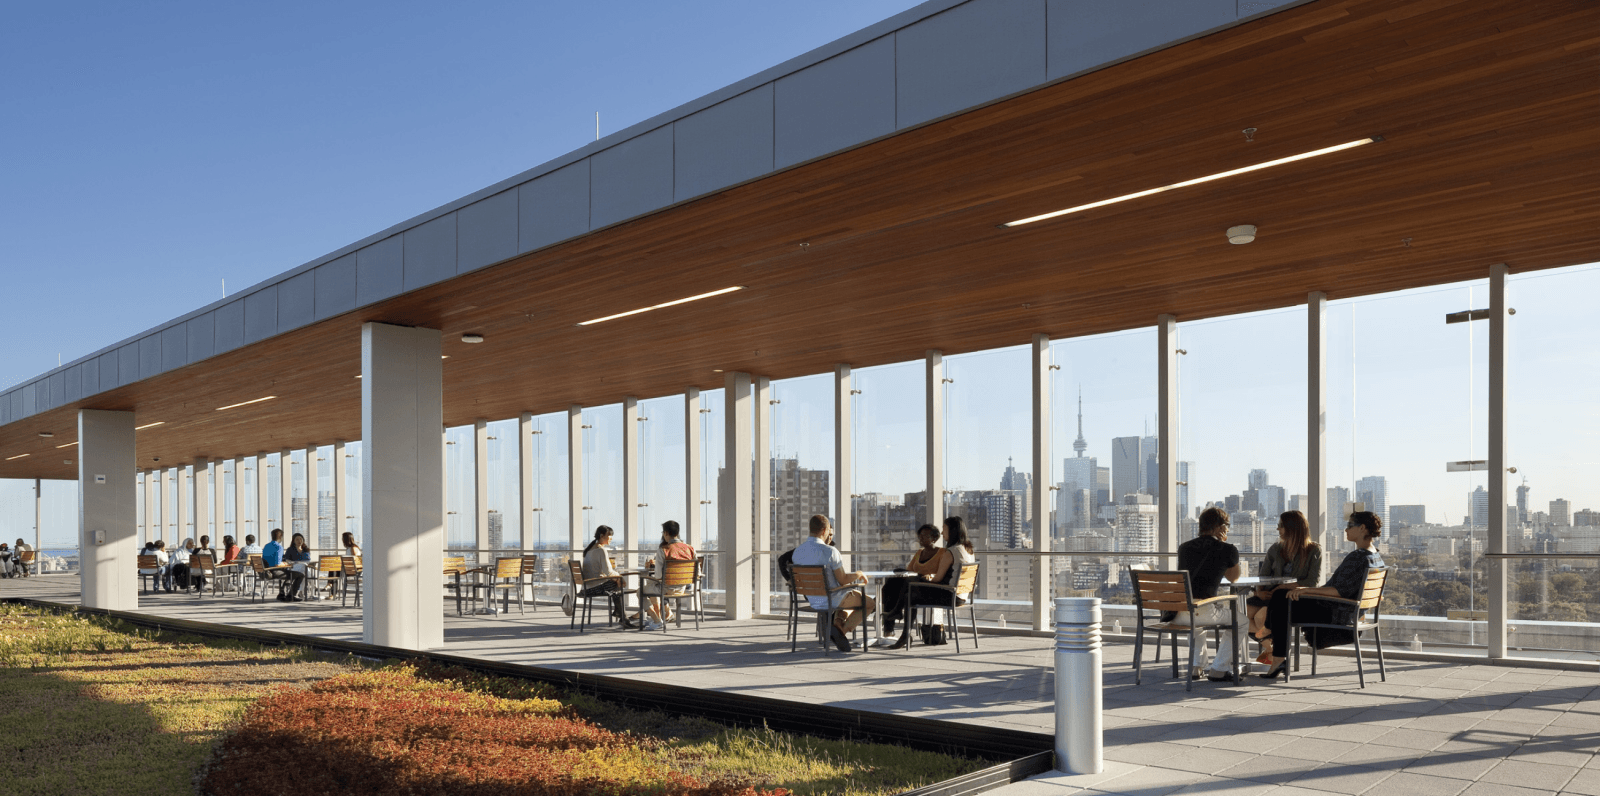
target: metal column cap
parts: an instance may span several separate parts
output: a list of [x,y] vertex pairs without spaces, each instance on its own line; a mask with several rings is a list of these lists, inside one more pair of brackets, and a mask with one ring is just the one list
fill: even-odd
[[1101,620],[1101,599],[1096,597],[1080,597],[1078,598],[1058,598],[1054,599],[1055,607],[1055,621],[1057,625],[1068,624],[1080,625],[1091,624],[1098,624]]

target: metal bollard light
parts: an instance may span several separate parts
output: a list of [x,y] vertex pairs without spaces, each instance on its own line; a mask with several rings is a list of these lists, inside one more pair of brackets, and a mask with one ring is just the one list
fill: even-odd
[[1074,774],[1097,774],[1103,771],[1101,612],[1099,598],[1056,598],[1055,603],[1055,749],[1057,769]]

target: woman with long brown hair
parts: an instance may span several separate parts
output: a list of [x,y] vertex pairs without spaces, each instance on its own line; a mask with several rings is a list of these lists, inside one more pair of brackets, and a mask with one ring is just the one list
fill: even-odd
[[[1275,588],[1266,612],[1272,656],[1269,660],[1270,671],[1260,677],[1274,679],[1285,672],[1290,648],[1289,601],[1296,601],[1295,614],[1301,621],[1319,624],[1346,624],[1352,620],[1357,609],[1353,601],[1360,598],[1368,570],[1386,566],[1380,554],[1374,547],[1381,534],[1383,521],[1373,512],[1357,511],[1349,516],[1344,538],[1356,546],[1332,573],[1326,585],[1320,587],[1285,584]],[[1352,634],[1348,631],[1315,628],[1308,640],[1319,649],[1351,642]],[[1338,597],[1351,602],[1340,604],[1317,601],[1299,602],[1302,596],[1319,596]]]
[[[1273,544],[1266,553],[1260,575],[1264,577],[1294,577],[1297,585],[1304,587],[1316,586],[1320,579],[1322,568],[1322,547],[1313,540],[1307,519],[1302,512],[1295,510],[1281,514],[1278,526],[1279,541]],[[1258,639],[1266,637],[1266,607],[1271,597],[1271,589],[1259,589],[1247,601],[1251,633]],[[1263,652],[1262,659],[1271,657]],[[1258,660],[1264,664],[1268,660]]]

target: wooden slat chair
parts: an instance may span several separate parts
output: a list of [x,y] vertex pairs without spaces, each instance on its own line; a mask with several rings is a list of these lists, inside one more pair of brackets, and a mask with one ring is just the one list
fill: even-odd
[[518,596],[519,612],[525,613],[523,594],[523,559],[519,557],[497,559],[492,572],[485,571],[486,581],[474,584],[474,599],[479,588],[484,589],[487,603],[491,608],[497,591],[502,598],[502,612],[509,612],[509,598],[514,592]]
[[156,585],[159,590],[159,558],[154,555],[138,555],[136,561],[137,572],[145,593],[151,591],[149,584],[151,579],[157,579]]
[[[700,577],[700,558],[690,560],[665,560],[664,571],[661,577],[642,576],[642,580],[654,583],[659,587],[659,594],[644,596],[658,598],[664,607],[667,600],[674,600],[676,611],[676,624],[681,630],[682,604],[687,599],[695,611],[695,630],[700,630],[700,616],[703,611],[701,600]],[[667,623],[662,621],[662,632],[665,633]]]
[[326,588],[331,588],[342,583],[343,563],[343,558],[338,555],[320,554],[318,558],[316,569],[316,582],[313,588],[320,590]]
[[[356,607],[360,607],[362,598],[361,590],[362,572],[361,558],[357,556],[341,556],[341,572],[340,579],[341,605],[345,606],[353,590]],[[352,579],[354,583],[353,589],[351,583]]]
[[[829,606],[833,606],[832,595],[852,591],[861,594],[864,603],[866,595],[864,585],[859,584],[842,586],[832,589],[828,588],[824,566],[795,566],[791,568],[793,583],[793,597],[802,598],[790,600],[794,606],[791,614],[792,652],[797,650],[798,630],[798,614],[803,611],[809,611],[817,614],[817,634],[826,658],[829,654],[828,647],[832,644],[828,637],[833,627],[833,618],[838,609],[832,607],[820,610],[813,607],[807,598],[814,597],[826,599]],[[871,651],[866,632],[867,622],[863,621],[857,628],[862,634],[862,649]]]
[[263,595],[268,583],[283,580],[286,576],[287,568],[268,568],[260,555],[250,555],[249,564],[254,575],[254,580],[251,591],[252,602]]
[[[1350,631],[1352,635],[1360,687],[1365,688],[1361,641],[1361,633],[1371,630],[1376,645],[1381,681],[1386,682],[1386,676],[1379,625],[1382,598],[1389,569],[1382,567],[1368,568],[1360,598],[1356,600],[1318,595],[1301,595],[1300,601],[1313,600],[1353,607],[1351,622],[1344,624],[1296,623],[1293,618],[1294,601],[1289,601],[1288,619],[1292,637],[1298,642],[1305,628],[1323,628]],[[1314,677],[1317,669],[1317,646],[1313,642],[1311,673]],[[1294,643],[1294,669],[1298,669],[1301,644]],[[1286,671],[1286,683],[1293,675]],[[1370,619],[1364,618],[1370,609]]]
[[17,552],[14,564],[16,572],[23,577],[29,577],[35,569],[34,565],[37,556],[37,552],[33,550],[25,550]]
[[[582,560],[570,559],[568,563],[574,609],[572,617],[572,624],[581,634],[592,619],[592,609],[595,602],[599,601],[604,605],[609,627],[615,620],[614,613],[611,609],[611,596],[617,594],[624,595],[638,591],[619,588],[614,590],[601,592],[596,590],[599,585],[616,579],[609,577],[600,577],[585,579],[582,573]],[[580,610],[584,619],[579,623]]]
[[443,560],[443,571],[446,576],[444,587],[454,593],[457,605],[458,615],[462,615],[462,590],[470,588],[471,584],[459,582],[459,576],[465,574],[469,571],[464,556],[445,556]]
[[532,604],[536,613],[538,596],[537,592],[539,555],[522,555],[522,570],[525,580],[524,584],[527,589],[527,598]]
[[242,596],[244,589],[243,575],[249,570],[247,562],[237,559],[230,562],[217,563],[214,567],[215,576],[212,581],[213,594],[224,593],[231,588],[238,591]]
[[[924,582],[914,579],[908,583],[907,598],[914,609],[923,609],[926,614],[931,614],[934,609],[946,611],[958,655],[960,651],[959,623],[956,616],[956,608],[967,607],[969,611],[970,628],[975,649],[978,645],[976,629],[974,595],[979,565],[975,562],[961,566],[953,585]],[[905,649],[909,650],[916,636],[909,624],[909,613],[906,631],[908,639]]]
[[[215,563],[211,555],[203,553],[191,554],[190,561],[190,579],[192,584],[198,577],[202,584],[209,584],[215,593],[217,579]],[[203,596],[204,586],[196,584],[195,594],[198,599]]]
[[[1200,600],[1194,600],[1188,572],[1183,570],[1163,571],[1143,571],[1130,569],[1128,573],[1134,589],[1137,624],[1133,665],[1136,673],[1136,685],[1142,681],[1142,656],[1145,634],[1156,633],[1158,649],[1164,635],[1171,635],[1173,676],[1180,676],[1177,637],[1186,633],[1189,637],[1189,669],[1193,670],[1200,635],[1208,630],[1218,634],[1224,631],[1236,633],[1239,621],[1238,602],[1231,594]],[[1230,606],[1230,620],[1200,623],[1196,612],[1199,607],[1226,600]],[[1188,612],[1192,624],[1186,625],[1158,621],[1154,624],[1147,624],[1146,610],[1164,612]],[[1234,644],[1231,671],[1238,673],[1240,649]],[[1192,691],[1192,678],[1185,674],[1186,691]]]

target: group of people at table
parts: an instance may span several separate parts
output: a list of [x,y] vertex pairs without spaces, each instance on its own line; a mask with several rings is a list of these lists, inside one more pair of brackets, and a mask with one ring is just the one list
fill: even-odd
[[[1347,554],[1324,585],[1317,585],[1323,566],[1323,550],[1312,538],[1307,518],[1300,510],[1281,513],[1277,541],[1267,550],[1260,575],[1271,579],[1292,578],[1292,582],[1256,589],[1245,601],[1248,622],[1232,632],[1225,629],[1220,635],[1215,656],[1210,656],[1207,637],[1202,633],[1190,678],[1218,681],[1235,681],[1231,665],[1234,644],[1243,649],[1245,631],[1260,641],[1264,650],[1256,661],[1270,667],[1261,677],[1273,680],[1285,674],[1290,643],[1290,602],[1295,621],[1322,624],[1349,623],[1354,606],[1313,600],[1301,602],[1302,597],[1321,596],[1359,599],[1368,569],[1385,566],[1374,544],[1381,534],[1382,520],[1372,512],[1360,511],[1350,514],[1344,536],[1356,548]],[[1237,582],[1244,574],[1237,547],[1227,542],[1230,522],[1228,513],[1212,506],[1200,514],[1197,537],[1178,546],[1178,569],[1188,572],[1192,595],[1196,601],[1216,597],[1224,581]],[[1186,625],[1228,621],[1233,609],[1226,600],[1199,606],[1195,618],[1182,611],[1165,618],[1173,624]],[[1351,634],[1319,627],[1314,643],[1320,648],[1349,643]]]
[[23,554],[34,552],[32,547],[26,544],[24,538],[18,538],[13,548],[0,541],[0,576],[6,577],[25,576],[29,575],[32,564],[30,557]]
[[[164,540],[148,541],[139,555],[155,557],[156,567],[139,569],[139,574],[153,576],[157,592],[164,590],[169,593],[177,591],[200,590],[206,585],[205,576],[193,562],[194,556],[207,556],[218,571],[248,567],[252,556],[260,556],[265,573],[280,580],[277,600],[287,602],[302,601],[307,572],[313,554],[302,533],[294,533],[286,547],[283,541],[283,529],[271,529],[269,543],[260,546],[254,534],[246,534],[243,546],[238,545],[232,535],[224,535],[220,561],[208,535],[201,535],[198,541],[188,538],[168,552]],[[346,555],[360,557],[360,548],[352,534],[346,531],[341,539]]]

